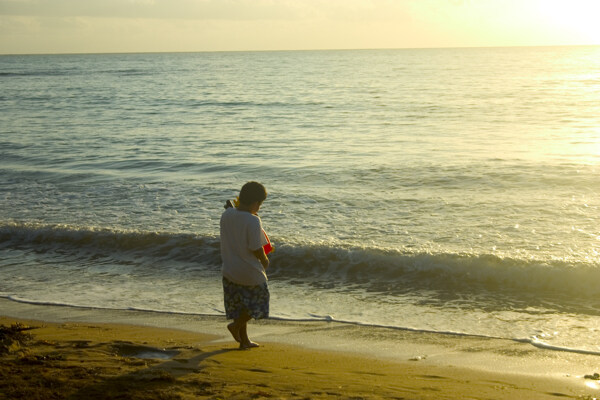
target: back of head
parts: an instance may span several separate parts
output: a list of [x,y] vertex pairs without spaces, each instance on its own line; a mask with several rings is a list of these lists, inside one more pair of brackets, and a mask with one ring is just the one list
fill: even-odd
[[255,202],[261,203],[265,200],[267,196],[267,192],[265,187],[261,184],[257,182],[251,181],[243,185],[240,192],[239,199],[241,204],[249,205]]

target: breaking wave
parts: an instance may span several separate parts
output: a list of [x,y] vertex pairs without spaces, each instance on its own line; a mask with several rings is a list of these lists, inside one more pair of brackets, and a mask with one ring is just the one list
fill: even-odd
[[[272,268],[269,272],[270,278],[326,287],[360,287],[372,292],[401,293],[417,289],[428,289],[460,293],[482,291],[503,293],[512,292],[533,295],[567,296],[573,299],[600,299],[600,267],[592,263],[573,263],[563,260],[516,259],[488,254],[463,254],[412,252],[362,247],[333,247],[321,244],[299,244],[279,242],[273,237],[277,250],[272,256]],[[0,225],[0,248],[33,249],[38,253],[66,252],[77,257],[88,258],[100,255],[117,259],[129,256],[143,260],[152,260],[149,264],[160,265],[162,261],[177,262],[216,269],[221,265],[218,236],[151,232],[123,231],[95,228],[81,228],[59,225],[12,224]]]

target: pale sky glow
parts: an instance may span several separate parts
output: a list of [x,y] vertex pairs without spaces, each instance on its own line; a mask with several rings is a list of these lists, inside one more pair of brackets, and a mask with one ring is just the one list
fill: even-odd
[[600,45],[600,0],[0,0],[0,54],[198,51],[400,48],[518,46],[574,45]]

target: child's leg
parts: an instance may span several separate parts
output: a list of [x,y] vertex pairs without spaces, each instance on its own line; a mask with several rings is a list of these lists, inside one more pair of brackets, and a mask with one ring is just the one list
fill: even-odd
[[251,318],[246,311],[243,311],[238,318],[234,319],[234,322],[230,323],[227,327],[233,337],[237,342],[241,343],[246,347],[250,341],[247,335],[247,323]]
[[237,323],[235,322],[238,320],[233,320],[235,321],[227,325],[227,327],[233,337],[238,343],[241,342],[239,328]]
[[242,342],[241,332],[242,330],[246,331],[246,324],[250,318],[246,312],[242,312],[238,318],[234,319],[234,322],[230,323],[227,327],[234,339],[238,342]]
[[251,317],[245,312],[239,317],[239,325],[240,349],[246,349],[259,346],[258,344],[253,342],[248,338],[247,329],[247,324]]

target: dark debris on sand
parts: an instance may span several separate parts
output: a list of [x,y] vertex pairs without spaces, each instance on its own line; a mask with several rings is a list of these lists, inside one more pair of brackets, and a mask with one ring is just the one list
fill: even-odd
[[156,367],[161,363],[157,360],[137,360],[114,353],[110,343],[101,343],[94,346],[83,346],[78,341],[55,343],[43,340],[36,341],[28,331],[36,328],[18,324],[8,327],[0,324],[0,400],[8,399],[12,400],[103,399],[152,400],[173,400],[211,398],[218,398],[218,388],[213,384],[202,379],[202,375],[197,375],[191,379],[183,380],[174,376],[169,372]]
[[15,323],[8,327],[4,325],[0,325],[0,355],[11,353],[18,351],[29,343],[33,339],[32,335],[25,332],[37,328],[35,327],[30,327],[19,323]]

